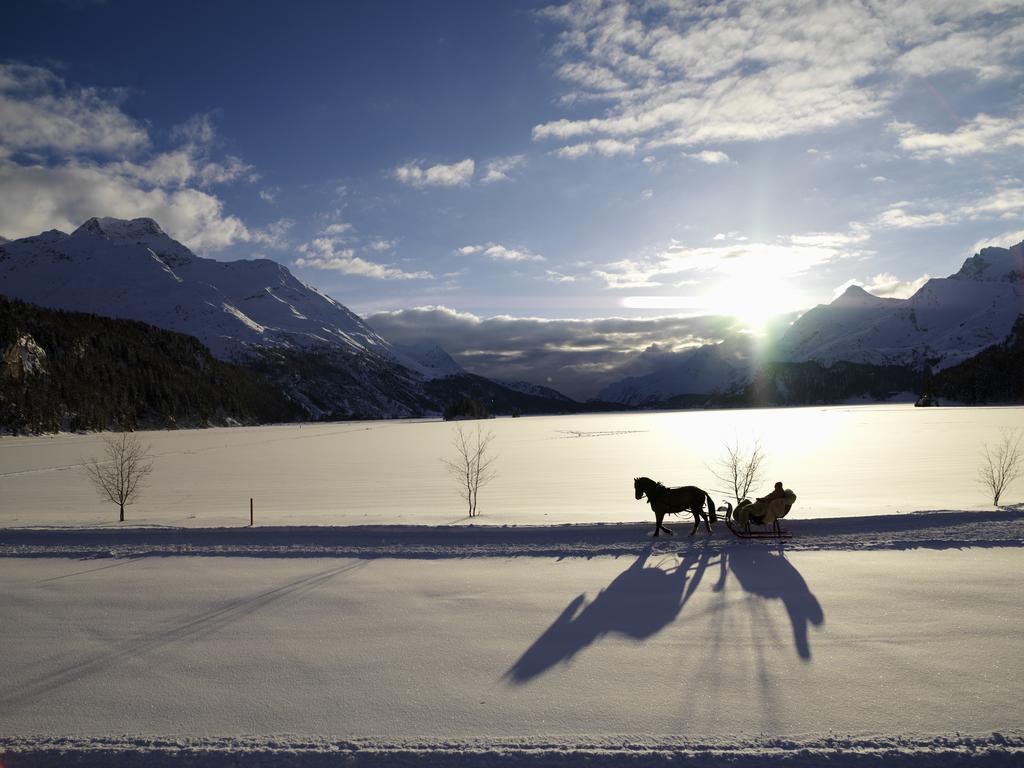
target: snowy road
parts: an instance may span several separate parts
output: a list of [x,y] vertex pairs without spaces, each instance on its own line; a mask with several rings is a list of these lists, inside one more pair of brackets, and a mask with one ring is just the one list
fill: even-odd
[[281,745],[360,745],[364,756],[391,745],[416,745],[434,760],[478,748],[497,762],[495,744],[514,745],[514,754],[566,754],[565,750],[676,750],[698,744],[741,750],[751,743],[764,750],[766,735],[827,751],[847,739],[852,753],[875,749],[901,754],[946,748],[978,758],[967,741],[978,737],[992,765],[1021,759],[1024,613],[1021,547],[919,548],[900,551],[786,551],[749,541],[712,545],[685,539],[620,557],[564,558],[543,556],[404,559],[201,557],[143,557],[128,559],[0,558],[0,600],[4,653],[0,655],[0,736],[7,738],[6,766],[32,765],[32,751],[67,737],[134,750],[142,738],[220,740],[266,749],[270,735]]

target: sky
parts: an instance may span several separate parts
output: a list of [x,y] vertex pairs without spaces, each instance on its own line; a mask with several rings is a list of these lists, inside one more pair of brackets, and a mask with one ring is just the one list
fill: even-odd
[[90,216],[151,217],[202,257],[274,259],[363,316],[383,335],[399,343],[433,337],[469,369],[499,378],[550,381],[581,395],[623,372],[643,373],[643,361],[745,331],[756,334],[857,284],[881,296],[907,297],[929,277],[949,275],[982,246],[1024,241],[1024,4],[1020,0],[724,3],[667,1],[275,3],[0,0],[5,31],[0,76],[0,235],[14,239],[52,228],[71,231]]

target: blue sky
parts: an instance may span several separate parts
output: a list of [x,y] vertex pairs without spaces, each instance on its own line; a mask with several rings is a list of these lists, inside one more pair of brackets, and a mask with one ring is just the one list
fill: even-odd
[[[1024,5],[1000,0],[973,2],[595,2],[422,2],[323,3],[0,2],[5,38],[0,85],[0,236],[20,237],[54,227],[69,230],[91,215],[150,216],[198,253],[220,259],[267,256],[343,302],[397,342],[432,335],[473,370],[564,385],[585,373],[622,374],[650,348],[670,353],[747,326],[758,332],[767,317],[824,303],[853,281],[881,295],[907,296],[928,276],[948,276],[983,243],[1009,245],[1024,240]],[[546,350],[544,367],[524,350]]]

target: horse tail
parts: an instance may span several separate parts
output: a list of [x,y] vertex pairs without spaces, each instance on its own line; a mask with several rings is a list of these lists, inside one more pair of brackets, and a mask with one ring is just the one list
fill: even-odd
[[711,522],[717,522],[717,517],[714,503],[712,499],[709,494],[705,493],[705,499],[709,514],[709,518]]

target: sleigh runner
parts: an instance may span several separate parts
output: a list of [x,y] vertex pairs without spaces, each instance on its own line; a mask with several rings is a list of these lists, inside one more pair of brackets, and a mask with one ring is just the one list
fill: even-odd
[[735,536],[742,538],[790,538],[790,532],[782,528],[780,521],[788,514],[797,498],[793,491],[785,489],[783,498],[778,498],[769,502],[757,501],[752,502],[748,499],[742,499],[734,509],[730,502],[725,502],[724,511],[726,525]]

